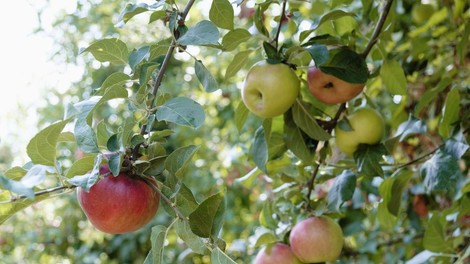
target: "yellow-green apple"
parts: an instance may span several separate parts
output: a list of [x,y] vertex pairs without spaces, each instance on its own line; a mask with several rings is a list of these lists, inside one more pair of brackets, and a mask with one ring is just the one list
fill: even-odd
[[[118,176],[111,175],[108,165],[102,165],[100,168],[100,174],[103,178],[93,185],[88,192],[80,187],[77,188],[77,199],[82,209],[91,223],[100,231],[113,234],[118,234],[132,232],[146,225],[155,215],[159,207],[160,195],[148,183],[141,179],[130,176],[126,173],[121,172]],[[156,181],[149,179],[150,182],[156,186]]]
[[282,63],[272,64],[265,61],[260,61],[251,67],[245,78],[241,93],[243,102],[250,111],[256,115],[263,118],[271,118],[285,113],[293,104],[298,96],[300,89],[300,82],[294,71],[287,65]]
[[341,253],[343,245],[343,235],[341,227],[332,219],[326,216],[315,216],[303,220],[296,224],[291,231],[289,239],[292,252],[296,255],[299,260],[305,263],[312,263],[334,261],[338,259]]
[[373,145],[379,143],[384,136],[385,124],[383,119],[379,112],[371,108],[364,107],[358,109],[346,118],[349,123],[348,127],[346,120],[341,120],[336,126],[334,132],[336,146],[344,153],[348,155],[354,154],[360,144],[366,144]]
[[343,103],[348,101],[360,94],[366,84],[360,83],[350,83],[343,80],[332,75],[325,73],[318,68],[312,67],[308,71],[307,78],[308,86],[311,93],[317,99],[322,102],[330,105]]
[[286,244],[278,242],[279,243],[272,244],[262,248],[258,253],[253,263],[254,264],[271,264],[275,263],[284,264],[302,264],[298,258],[293,254],[291,248]]

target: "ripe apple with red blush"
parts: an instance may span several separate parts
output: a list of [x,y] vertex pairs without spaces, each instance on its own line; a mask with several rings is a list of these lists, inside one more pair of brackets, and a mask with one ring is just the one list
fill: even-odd
[[[128,174],[122,171],[117,177],[112,175],[108,165],[101,165],[99,173],[102,178],[92,186],[88,192],[79,186],[77,189],[77,199],[82,209],[91,223],[100,231],[113,234],[119,234],[133,232],[145,226],[155,215],[159,207],[160,195],[154,188],[156,188],[156,181],[150,178],[144,180]],[[155,186],[151,187],[149,183]]]
[[350,83],[343,80],[332,75],[330,75],[322,71],[319,68],[313,67],[308,69],[307,79],[309,90],[313,96],[322,102],[331,105],[344,103],[352,99],[361,93],[365,85],[364,83]]
[[253,263],[256,264],[270,264],[274,263],[285,264],[302,264],[298,258],[293,254],[291,248],[286,244],[278,242],[274,244],[266,246],[259,251]]
[[297,223],[291,231],[289,239],[292,251],[299,260],[305,263],[313,263],[334,261],[338,259],[341,253],[343,245],[343,235],[341,227],[332,219],[326,216],[313,216]]

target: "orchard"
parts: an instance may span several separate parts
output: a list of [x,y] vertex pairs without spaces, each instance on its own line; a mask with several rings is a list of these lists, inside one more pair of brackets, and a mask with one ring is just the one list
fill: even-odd
[[44,96],[35,134],[24,147],[1,141],[2,149],[19,148],[27,157],[27,162],[14,166],[6,150],[0,157],[0,258],[2,263],[310,263],[468,263],[470,259],[470,51],[470,6],[468,1],[354,0],[319,1],[268,0],[104,1],[77,1],[76,10],[65,12],[54,21],[37,29],[37,34],[53,35],[57,50],[50,59],[82,69],[82,76],[64,92],[51,91]]

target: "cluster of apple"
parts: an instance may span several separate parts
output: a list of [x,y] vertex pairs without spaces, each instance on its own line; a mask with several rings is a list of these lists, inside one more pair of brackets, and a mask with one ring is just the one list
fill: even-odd
[[313,263],[335,261],[340,255],[343,245],[343,236],[341,227],[333,220],[326,216],[314,216],[301,221],[295,225],[291,231],[289,238],[290,245],[280,242],[269,245],[261,249],[258,253],[253,264],[270,264],[275,263],[290,264]]
[[[300,92],[300,82],[298,77],[292,69],[287,65],[282,63],[270,64],[265,61],[260,61],[251,67],[246,76],[242,90],[242,99],[247,108],[254,114],[263,118],[272,118],[283,114],[289,110],[297,98]],[[382,117],[376,110],[369,108],[360,108],[356,112],[339,122],[335,129],[336,144],[341,151],[348,155],[352,155],[356,150],[360,144],[376,144],[382,139],[384,131],[384,122]],[[331,105],[344,103],[352,99],[361,93],[365,85],[364,83],[350,83],[334,76],[328,74],[315,67],[311,67],[308,71],[307,78],[308,86],[309,90],[314,97],[323,103]]]

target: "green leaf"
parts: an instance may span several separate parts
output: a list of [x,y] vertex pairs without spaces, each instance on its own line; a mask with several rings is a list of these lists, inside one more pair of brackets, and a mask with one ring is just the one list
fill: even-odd
[[[120,86],[111,86],[106,89],[103,96],[99,98],[99,99],[88,112],[87,117],[87,122],[91,127],[92,121],[93,113],[99,106],[108,101],[113,99],[120,98],[126,98],[128,97],[128,93],[126,89],[124,87]],[[86,112],[82,112],[83,114]]]
[[399,141],[402,142],[408,137],[412,135],[421,134],[425,133],[427,129],[427,127],[425,123],[421,120],[416,118],[412,115],[410,113],[408,120],[404,122],[399,125],[396,132],[396,136],[400,136]]
[[129,56],[129,53],[126,44],[122,41],[118,39],[114,38],[106,39],[97,41],[90,45],[88,48],[84,49],[81,53],[86,52],[91,52],[95,59],[101,62],[109,62],[116,65],[126,64]]
[[383,170],[379,162],[383,160],[383,156],[387,154],[387,150],[383,144],[369,145],[364,144],[360,144],[358,148],[354,154],[354,159],[358,168],[359,172],[369,176],[383,176],[384,174]]
[[322,16],[319,21],[318,24],[314,25],[311,31],[313,31],[319,27],[323,24],[329,21],[335,20],[344,17],[354,17],[356,14],[352,12],[347,12],[340,10],[335,10],[331,11]]
[[149,58],[150,54],[150,46],[144,46],[135,51],[132,52],[129,57],[129,64],[132,70],[135,71],[137,65],[143,61]]
[[166,3],[164,2],[166,1],[157,1],[157,2],[151,5],[149,5],[145,3],[140,3],[136,4],[132,3],[128,3],[125,8],[120,14],[118,20],[118,27],[126,23],[133,17],[139,14],[147,11],[154,10]]
[[330,51],[330,60],[320,65],[319,68],[325,73],[332,75],[345,81],[351,83],[358,83],[362,84],[366,82],[369,76],[367,65],[363,57],[354,51],[347,48],[341,48],[336,50]]
[[108,140],[106,146],[108,150],[112,152],[117,151],[118,151],[123,147],[122,144],[121,139],[119,136],[119,134],[113,134]]
[[214,45],[218,44],[219,32],[216,26],[211,21],[203,20],[195,25],[195,26],[189,29],[188,32],[178,39],[178,43],[181,45]]
[[191,190],[183,183],[182,183],[180,188],[176,196],[176,201],[175,203],[178,208],[184,215],[188,215],[194,211],[198,206],[199,205],[194,196]]
[[212,75],[203,64],[200,60],[195,60],[195,72],[198,79],[204,88],[205,91],[210,93],[215,91],[219,89],[218,84],[214,77]]
[[247,119],[250,112],[243,102],[244,101],[240,101],[235,111],[235,122],[237,129],[239,133],[241,132],[244,125]]
[[263,44],[263,48],[266,54],[267,58],[267,62],[271,64],[275,64],[280,63],[283,61],[283,58],[279,51],[273,45],[266,41],[264,41]]
[[87,118],[83,115],[81,115],[76,121],[74,131],[75,136],[77,141],[77,145],[78,145],[80,149],[87,153],[98,153],[99,151],[96,135],[93,129],[89,126],[87,122]]
[[204,110],[200,104],[187,97],[176,97],[166,102],[157,109],[156,116],[157,121],[166,121],[181,125],[197,128],[203,124],[205,119],[205,115]]
[[74,176],[74,177],[67,180],[69,183],[75,186],[83,188],[87,193],[93,185],[98,181],[100,174],[99,168],[100,168],[103,157],[100,153],[99,155],[98,155],[94,158],[94,162],[93,169],[89,171],[83,175]]
[[457,189],[457,183],[463,176],[460,170],[459,164],[457,159],[451,155],[439,149],[434,155],[421,166],[420,171],[420,175],[424,180],[424,184],[427,189],[431,191],[445,192],[450,195],[454,193]]
[[209,13],[209,19],[216,25],[220,28],[228,29],[229,30],[233,29],[234,25],[233,21],[234,17],[234,12],[233,8],[231,4],[228,0],[213,0],[211,6]]
[[222,44],[224,48],[225,51],[231,51],[235,49],[239,44],[244,42],[250,39],[252,35],[251,34],[250,32],[245,29],[240,28],[238,29],[234,29],[225,34],[222,40]]
[[447,95],[445,102],[445,104],[443,108],[439,126],[439,133],[442,137],[447,138],[451,136],[452,130],[454,125],[459,122],[460,104],[455,102],[461,102],[461,98],[458,89],[452,89]]
[[313,115],[312,105],[302,102],[296,101],[292,108],[292,114],[295,124],[302,129],[302,131],[306,133],[309,137],[319,141],[326,141],[330,139],[331,135],[324,130],[323,128],[318,125],[317,121]]
[[254,142],[252,146],[252,157],[255,163],[260,170],[266,173],[266,164],[268,160],[268,145],[265,133],[263,126],[260,126],[256,131],[254,137]]
[[423,247],[428,250],[435,252],[448,253],[453,253],[452,243],[446,237],[446,229],[447,223],[445,218],[446,217],[437,212],[432,215],[427,224],[424,234],[423,243]]
[[192,251],[198,254],[203,255],[205,254],[205,249],[206,249],[204,241],[199,237],[197,236],[192,232],[188,222],[182,220],[178,220],[175,225],[175,230],[178,235]]
[[318,44],[317,44],[306,48],[306,49],[314,61],[315,63],[315,65],[321,65],[329,60],[329,52],[326,45]]
[[[270,38],[269,37],[269,33],[267,29],[264,24],[264,12],[268,6],[269,5],[258,4],[255,9],[254,17],[254,21],[256,29],[262,34],[266,37]],[[271,2],[269,1],[265,2],[267,3]]]
[[112,89],[114,87],[123,87],[130,79],[129,75],[126,74],[121,72],[115,72],[108,76],[101,86],[96,95],[103,95],[108,89]]
[[420,113],[424,108],[429,106],[433,100],[435,100],[438,95],[452,83],[452,79],[449,77],[443,77],[440,81],[435,87],[431,89],[426,91],[421,97],[416,106],[414,110],[414,116],[419,116]]
[[335,211],[339,211],[343,203],[349,200],[353,197],[354,192],[356,188],[356,184],[357,178],[356,174],[349,170],[344,170],[341,174],[337,176],[333,184],[328,192],[327,200],[329,209]]
[[92,170],[94,166],[96,155],[94,154],[89,154],[91,155],[87,155],[80,159],[74,162],[66,174],[66,178],[71,178],[78,175],[83,175]]
[[76,141],[75,138],[74,134],[71,132],[61,132],[57,140],[57,142],[74,142]]
[[386,202],[382,201],[378,206],[377,213],[377,217],[381,227],[385,228],[387,232],[391,232],[394,228],[398,221],[398,218],[389,212],[387,206]]
[[217,238],[222,227],[225,210],[226,205],[225,200],[223,193],[217,193],[217,194],[210,196],[199,205],[194,212],[189,215],[189,223],[192,231],[197,235],[201,237],[210,238]]
[[35,195],[33,188],[27,186],[20,181],[11,180],[0,174],[0,188],[6,190],[8,190],[19,195],[23,195],[29,199],[34,199]]
[[399,212],[402,199],[403,192],[409,181],[413,177],[413,172],[408,170],[398,170],[391,176],[387,178],[383,181],[379,187],[379,191],[383,199],[382,203],[386,206],[387,211],[391,214],[397,217],[399,216]]
[[[14,201],[6,203],[3,203],[5,196],[7,192],[2,192],[0,196],[2,202],[0,204],[0,225],[2,224],[17,212],[18,212],[32,205],[52,197],[57,197],[57,191],[52,195],[51,193],[47,193],[40,196],[37,196],[33,199],[18,199]],[[0,173],[0,184],[4,178]],[[12,199],[8,195],[8,199]]]
[[249,55],[252,51],[253,50],[248,50],[237,53],[226,69],[225,75],[225,79],[227,80],[235,75],[246,63],[248,61]]
[[115,152],[111,154],[113,155],[108,156],[108,160],[109,168],[112,173],[112,175],[117,176],[119,175],[122,165],[123,159],[123,154],[122,154],[118,152]]
[[235,264],[237,263],[224,253],[221,249],[217,247],[213,249],[211,255],[211,263],[214,264]]
[[457,159],[459,159],[466,153],[469,148],[469,146],[463,133],[462,129],[459,129],[453,136],[453,137],[445,141],[445,145],[443,151],[447,153]]
[[273,208],[273,204],[269,202],[264,203],[264,204],[259,216],[259,221],[261,225],[269,229],[276,229],[278,225],[278,223],[273,217],[273,213],[274,209]]
[[397,61],[393,60],[385,60],[382,65],[380,71],[380,75],[388,92],[394,95],[405,95],[407,92],[407,80],[404,72],[402,67]]
[[288,148],[302,161],[307,164],[313,164],[314,160],[314,150],[312,151],[309,147],[306,142],[305,136],[302,131],[294,122],[291,118],[287,118],[285,121],[284,127],[285,141]]
[[54,166],[56,157],[56,146],[60,135],[65,126],[69,121],[68,119],[56,123],[49,126],[45,128],[35,135],[29,142],[27,146],[27,154],[31,160],[35,164],[40,164],[50,166]]
[[18,180],[22,178],[28,171],[25,169],[21,167],[16,166],[12,168],[11,168],[4,172],[4,176],[12,180]]
[[[157,225],[152,227],[151,236],[150,238],[152,247],[151,248],[151,254],[149,254],[151,257],[151,261],[148,262],[150,264],[163,264],[163,251],[168,230],[165,226],[159,225]],[[147,263],[147,258],[145,262],[146,263]]]
[[198,146],[191,145],[183,147],[177,149],[168,156],[165,162],[165,168],[171,173],[177,177],[181,179],[190,163],[191,159],[198,150],[199,148]]

